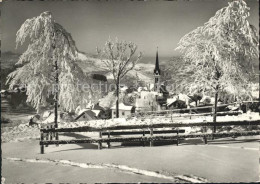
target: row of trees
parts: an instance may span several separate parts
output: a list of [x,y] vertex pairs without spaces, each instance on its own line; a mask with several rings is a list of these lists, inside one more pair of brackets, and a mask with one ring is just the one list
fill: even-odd
[[[251,65],[252,58],[258,58],[258,39],[256,30],[247,20],[249,13],[249,9],[243,0],[232,1],[227,7],[220,10],[207,22],[203,26],[199,27],[186,35],[180,40],[177,50],[183,53],[184,62],[182,65],[182,72],[179,73],[180,84],[184,85],[187,92],[205,92],[210,91],[215,93],[215,110],[214,121],[216,121],[216,115],[218,96],[220,90],[226,90],[237,95],[248,92],[247,87],[248,82],[252,79],[252,70],[248,71],[246,65]],[[78,50],[72,37],[60,24],[56,23],[50,12],[44,12],[39,16],[25,21],[17,33],[16,41],[17,45],[22,44],[28,39],[29,43],[27,50],[21,56],[17,64],[22,66],[7,76],[11,88],[18,84],[27,84],[27,102],[31,103],[38,111],[41,105],[46,103],[46,99],[52,95],[55,105],[55,122],[57,127],[57,113],[59,107],[67,111],[72,111],[79,105],[86,106],[89,100],[93,98],[93,94],[91,90],[87,93],[77,86],[85,83],[89,80],[76,63],[77,59]],[[125,77],[127,73],[133,69],[138,61],[142,58],[142,52],[135,56],[137,49],[137,45],[131,42],[128,42],[108,39],[103,49],[96,49],[100,58],[106,66],[108,71],[112,74],[116,85],[116,105],[117,109],[116,114],[118,118],[119,90],[120,80]],[[189,77],[180,77],[185,76],[189,73]]]

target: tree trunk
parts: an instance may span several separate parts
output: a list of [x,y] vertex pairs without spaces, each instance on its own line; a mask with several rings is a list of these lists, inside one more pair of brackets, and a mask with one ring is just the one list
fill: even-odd
[[58,64],[56,60],[55,62],[55,67],[54,65],[55,69],[55,83],[56,83],[55,87],[55,91],[54,100],[55,100],[54,105],[55,106],[54,113],[54,118],[55,128],[58,128],[58,120],[57,122],[58,118],[58,92],[59,88],[58,84],[59,86],[58,71]]
[[120,88],[119,83],[119,77],[116,82],[116,118],[119,118],[119,86]]

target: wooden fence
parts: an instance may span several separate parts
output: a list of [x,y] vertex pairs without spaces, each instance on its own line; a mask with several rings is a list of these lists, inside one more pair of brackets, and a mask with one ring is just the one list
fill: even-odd
[[[177,140],[177,146],[180,139],[191,138],[203,138],[206,144],[208,137],[214,138],[229,137],[236,136],[234,137],[243,136],[247,136],[260,135],[260,130],[235,132],[221,133],[206,133],[205,131],[201,133],[189,134],[183,135],[179,135],[179,128],[184,127],[191,127],[198,126],[204,128],[218,126],[245,126],[260,125],[260,120],[253,120],[251,121],[233,121],[213,123],[214,122],[180,123],[166,123],[139,125],[126,125],[114,126],[102,128],[89,127],[89,126],[70,128],[58,128],[50,127],[41,129],[41,141],[40,139],[41,152],[43,155],[44,151],[44,145],[46,146],[56,144],[67,144],[90,143],[98,143],[98,148],[102,150],[102,143],[107,143],[109,148],[111,142],[150,142],[150,146],[152,146],[154,141],[173,140]],[[53,140],[54,134],[57,139],[60,132],[99,132],[99,138],[76,139],[70,140]],[[118,131],[120,132],[116,133],[122,135],[124,130],[136,130],[141,132],[139,133],[144,135],[143,136],[137,137],[111,137],[111,134],[116,134],[115,132]],[[163,128],[177,128],[177,132],[168,132],[169,133],[177,133],[177,135],[167,135],[159,136],[153,134],[157,131],[156,133],[160,133],[160,131],[164,131],[166,130],[157,130]],[[149,133],[149,136],[144,136],[146,135],[142,132]],[[107,138],[102,137],[102,135],[107,135]],[[166,134],[167,132],[161,132]]]
[[[139,115],[146,114],[144,115],[155,114],[168,114],[182,112],[189,112],[191,115],[192,111],[194,111],[204,109],[212,109],[211,111],[213,112],[214,106],[215,105],[210,105],[212,106],[202,106],[189,108],[175,109],[166,110],[152,111],[148,111],[138,112],[133,115]],[[218,104],[217,107],[218,108],[226,107],[230,105],[239,105],[239,107],[243,104],[247,105],[246,106],[246,109],[248,109],[248,104],[251,103],[259,103],[259,101],[241,101],[243,102],[238,102],[226,104]],[[208,115],[212,115],[214,113],[210,113],[212,114],[208,114]]]

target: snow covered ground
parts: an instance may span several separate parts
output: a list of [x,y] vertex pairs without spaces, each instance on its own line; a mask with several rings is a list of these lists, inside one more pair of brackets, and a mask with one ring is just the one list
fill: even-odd
[[[194,117],[191,119],[187,118],[180,117],[182,118],[174,118],[173,122],[170,118],[156,117],[152,119],[148,119],[150,118],[145,119],[135,118],[126,120],[125,118],[120,118],[105,120],[79,121],[73,122],[60,122],[58,127],[74,127],[87,126],[99,128],[104,127],[116,126],[121,125],[148,125],[162,123],[184,123],[199,122],[208,121],[208,122],[212,121],[212,116],[205,116],[203,117]],[[2,128],[2,132],[1,136],[2,138],[2,142],[19,141],[26,139],[32,139],[39,138],[40,134],[40,130],[39,126],[29,126],[28,123],[23,123],[19,125],[14,127],[6,127]],[[250,120],[259,120],[260,122],[260,117],[258,113],[252,113],[237,115],[239,116],[221,116],[217,117],[217,122],[226,121]],[[185,129],[185,134],[198,132],[202,131],[200,127],[184,127],[181,129]],[[45,120],[44,122],[49,122]]]
[[[206,121],[207,122],[211,122],[213,121],[213,117],[209,116],[193,117],[192,119],[187,118],[173,118],[173,120],[170,119],[172,118],[166,118],[162,116],[158,117],[148,117],[144,119],[138,118],[134,118],[126,120],[125,118],[118,118],[106,120],[92,120],[87,122],[85,121],[69,122],[60,123],[59,127],[70,127],[89,126],[98,128],[105,127],[115,126],[122,125],[147,125],[163,123],[170,123],[168,124],[175,123],[197,123]],[[217,122],[231,121],[252,120],[260,120],[260,117],[259,113],[250,112],[250,113],[238,115],[239,116],[221,116],[217,117]]]
[[182,141],[180,146],[173,145],[169,145],[150,147],[123,147],[119,145],[114,149],[107,149],[97,150],[97,145],[93,144],[85,144],[63,145],[58,146],[52,145],[46,148],[46,154],[39,154],[40,150],[39,142],[33,139],[20,142],[11,142],[2,144],[2,175],[5,179],[5,183],[44,183],[48,182],[57,183],[75,183],[86,182],[90,183],[99,182],[135,182],[150,182],[164,183],[175,182],[181,183],[185,182],[253,182],[258,181],[258,153],[259,143],[254,141],[255,137],[251,138],[246,138],[228,139],[216,140],[205,146],[201,140],[192,140]]
[[[57,147],[53,145],[48,146],[45,150],[45,154],[40,154],[39,137],[39,126],[28,126],[28,122],[14,127],[6,127],[2,133],[2,149],[3,155],[2,176],[6,183],[13,183],[24,182],[28,183],[37,182],[50,182],[57,183],[62,182],[71,183],[88,182],[92,183],[97,182],[156,182],[160,183],[165,182],[242,182],[253,182],[258,181],[258,153],[260,136],[218,139],[211,141],[206,146],[201,139],[193,139],[181,140],[180,146],[169,144],[160,144],[153,147],[131,146],[126,143],[112,143],[111,149],[106,149],[103,143],[104,150],[97,150],[97,144],[83,144],[61,145]],[[128,120],[122,119],[92,121],[88,122],[80,122],[60,123],[59,127],[64,127],[87,126],[98,127],[133,124],[162,123],[162,117],[151,119],[132,119]],[[255,113],[250,113],[237,116],[218,117],[217,121],[259,119],[259,114]],[[77,138],[98,137],[97,133],[68,133],[60,135],[60,139],[72,139]],[[167,121],[168,123],[181,122],[197,122],[205,119],[211,121],[213,117],[194,117],[193,119],[185,118],[181,118],[173,122]],[[186,133],[200,131],[200,128],[194,128],[186,127]],[[165,121],[170,119],[165,117]]]

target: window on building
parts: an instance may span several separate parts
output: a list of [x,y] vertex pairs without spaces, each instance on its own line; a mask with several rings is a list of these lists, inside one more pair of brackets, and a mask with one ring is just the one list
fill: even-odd
[[122,112],[123,117],[125,114],[125,112]]
[[113,114],[115,115],[116,113],[114,110]]

